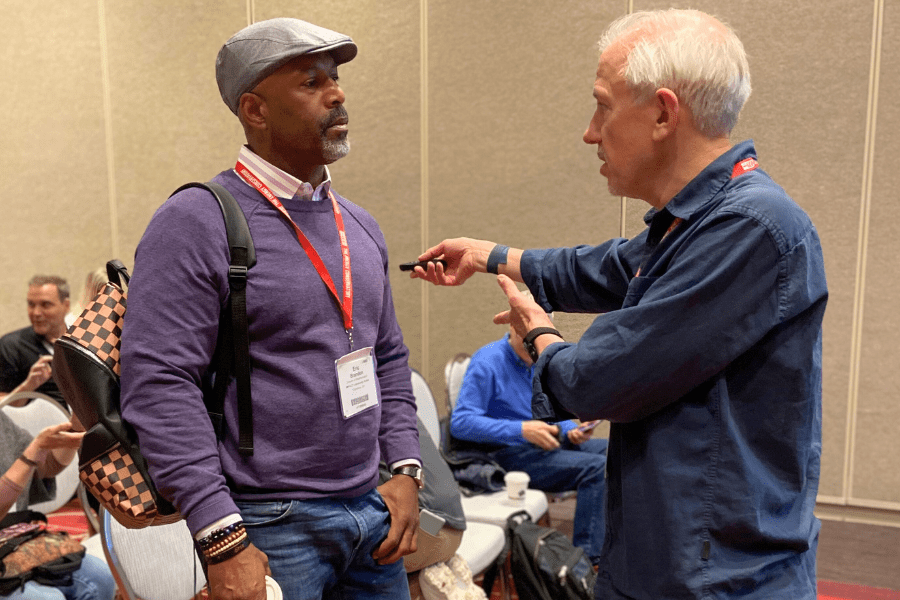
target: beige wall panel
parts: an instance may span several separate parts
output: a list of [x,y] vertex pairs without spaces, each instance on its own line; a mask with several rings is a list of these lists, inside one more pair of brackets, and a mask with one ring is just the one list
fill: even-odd
[[[595,151],[580,140],[594,109],[592,89],[598,59],[595,44],[603,27],[626,7],[626,2],[567,2],[550,7],[543,1],[456,2],[451,0],[429,1],[430,202],[429,243],[460,235],[483,238],[519,247],[548,247],[601,242],[619,233],[619,199],[608,194]],[[458,351],[471,352],[504,334],[506,327],[493,325],[490,318],[507,304],[493,278],[480,276],[458,289],[441,289],[432,291],[429,320],[431,341],[430,382],[443,382],[443,364]],[[584,322],[576,319],[572,329],[583,328]]]
[[350,117],[351,153],[330,168],[335,187],[343,195],[371,212],[379,222],[388,244],[393,292],[398,318],[410,351],[410,365],[421,370],[422,295],[426,289],[420,281],[411,279],[396,268],[399,263],[414,259],[422,252],[420,134],[421,130],[420,55],[420,3],[409,0],[347,0],[326,2],[256,1],[255,19],[260,20],[282,16],[296,17],[351,35],[360,50],[357,57],[339,69],[340,83],[346,94],[345,106]]
[[750,3],[726,3],[716,0],[697,0],[689,2],[635,2],[635,9],[675,7],[704,9],[728,21],[741,37],[749,56],[754,90],[732,137],[735,141],[753,137],[762,167],[810,214],[822,238],[830,295],[824,324],[823,391],[823,461],[820,494],[842,495],[852,311],[863,161],[872,13],[872,2],[848,3],[843,0],[823,0],[811,11],[808,4],[766,0]]
[[900,423],[900,321],[898,317],[897,300],[900,296],[900,282],[896,260],[896,242],[900,237],[900,223],[897,218],[898,191],[900,184],[900,144],[897,134],[900,130],[900,111],[896,99],[900,93],[900,11],[890,9],[892,3],[886,2],[880,69],[880,82],[872,199],[867,250],[867,262],[858,412],[852,497],[900,503],[900,471],[897,458],[900,453],[900,437],[896,434]]
[[28,279],[35,274],[58,274],[68,279],[77,301],[85,275],[110,253],[110,222],[107,186],[97,5],[93,0],[74,0],[70,2],[2,2],[0,24],[0,76],[5,88],[0,100],[0,111],[6,118],[0,154],[4,175],[0,180],[0,232],[5,255],[0,283],[0,334],[29,324],[24,306]]
[[246,3],[240,1],[200,0],[188,3],[157,0],[130,2],[107,0],[105,4],[108,48],[116,195],[118,203],[121,259],[129,266],[133,264],[134,250],[153,213],[178,186],[189,181],[205,181],[233,165],[244,136],[237,120],[221,100],[215,81],[215,57],[224,41],[247,23]]

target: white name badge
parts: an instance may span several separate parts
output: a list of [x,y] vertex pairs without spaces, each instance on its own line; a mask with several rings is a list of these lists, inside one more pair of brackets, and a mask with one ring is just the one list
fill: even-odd
[[379,402],[375,378],[373,347],[367,347],[350,353],[335,361],[342,413],[344,418],[348,419],[363,411],[377,406]]

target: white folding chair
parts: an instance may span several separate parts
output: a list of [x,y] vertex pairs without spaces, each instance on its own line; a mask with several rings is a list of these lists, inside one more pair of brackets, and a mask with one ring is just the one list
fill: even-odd
[[[0,401],[0,406],[10,419],[34,437],[47,427],[69,421],[71,417],[70,413],[59,403],[48,395],[35,391],[11,393]],[[56,483],[56,494],[53,499],[31,505],[30,509],[47,514],[52,513],[67,503],[75,494],[80,482],[78,474],[78,462],[76,458],[66,468],[55,477]],[[10,404],[23,399],[32,399],[26,406],[17,407]]]
[[448,414],[455,408],[456,403],[465,372],[469,364],[471,357],[468,353],[459,353],[447,362],[444,370],[446,389],[446,398]]
[[[535,523],[547,513],[548,503],[546,495],[539,490],[527,489],[524,500],[509,500],[505,490],[493,493],[488,493],[470,497],[462,496],[462,506],[467,522],[478,522],[492,524],[505,528],[508,517],[519,510],[526,510]],[[434,397],[427,382],[417,371],[411,369],[411,376],[417,407],[417,413],[437,446],[440,448],[440,427]]]
[[101,507],[100,514],[101,535],[106,558],[120,591],[126,600],[189,600],[201,591],[206,581],[201,565],[195,551],[192,537],[184,521],[138,529],[127,529],[110,516],[109,512]]

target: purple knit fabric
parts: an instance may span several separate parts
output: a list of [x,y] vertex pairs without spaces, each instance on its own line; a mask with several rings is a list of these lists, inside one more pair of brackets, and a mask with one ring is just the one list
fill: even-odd
[[[299,499],[360,495],[376,486],[380,457],[391,463],[420,456],[407,350],[396,317],[389,284],[387,251],[383,234],[370,214],[334,193],[342,208],[351,255],[355,349],[372,346],[375,350],[381,406],[345,420],[340,409],[334,361],[350,351],[339,308],[301,247],[290,225],[262,196],[229,170],[213,179],[232,192],[247,217],[259,261],[249,274],[247,293],[251,361],[255,454],[247,459],[238,454],[234,381],[226,400],[227,436],[218,447],[197,385],[213,354],[220,312],[228,298],[228,251],[223,218],[215,200],[206,190],[189,189],[168,200],[154,216],[137,249],[122,340],[122,398],[124,418],[136,428],[157,486],[183,513],[193,534],[221,517],[238,512],[231,497],[246,499]],[[339,292],[342,288],[340,249],[331,202],[285,201],[285,207],[321,256]]]

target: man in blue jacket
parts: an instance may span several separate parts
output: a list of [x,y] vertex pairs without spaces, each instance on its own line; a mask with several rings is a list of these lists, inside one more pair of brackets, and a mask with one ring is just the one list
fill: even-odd
[[[447,240],[425,252],[419,260],[443,257],[448,265],[416,269],[414,275],[442,285],[458,285],[477,272],[496,273],[511,307],[494,321],[513,325],[535,362],[532,414],[541,420],[609,418],[607,539],[599,569],[596,598],[655,600],[679,599],[816,600],[815,570],[819,523],[813,514],[821,456],[821,339],[827,291],[820,240],[810,219],[760,167],[752,141],[732,144],[728,137],[750,92],[750,77],[743,46],[730,28],[703,12],[674,10],[633,13],[614,22],[600,40],[601,53],[593,93],[597,106],[583,139],[595,146],[611,193],[648,201],[647,229],[632,239],[612,239],[600,245],[525,251],[470,238]],[[549,310],[602,313],[575,344],[563,340],[544,312]],[[512,280],[525,282],[537,302],[522,297]]]

